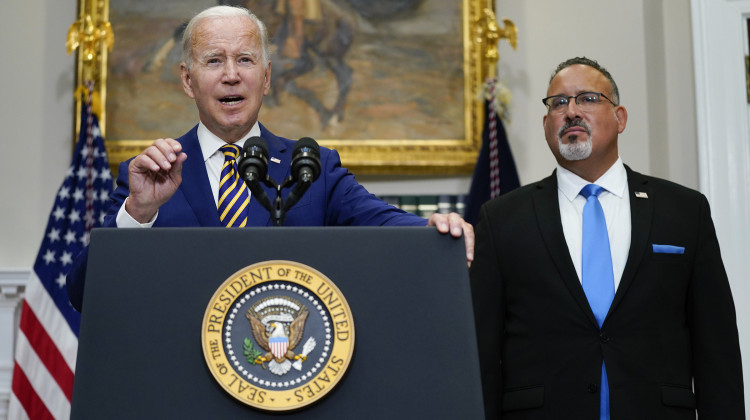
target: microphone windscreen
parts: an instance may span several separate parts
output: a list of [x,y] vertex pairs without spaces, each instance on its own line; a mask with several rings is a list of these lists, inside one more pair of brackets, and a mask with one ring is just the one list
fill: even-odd
[[311,176],[305,176],[305,182],[311,182],[316,180],[320,174],[321,170],[320,155],[320,148],[316,141],[308,137],[302,137],[295,144],[292,155],[291,169],[292,173],[292,178],[295,182],[299,180],[303,173]]
[[264,156],[268,156],[268,145],[265,139],[259,136],[255,136],[248,139],[245,143],[243,148],[243,152],[251,149],[254,147],[259,147],[262,151]]
[[296,155],[301,149],[306,147],[310,149],[312,153],[316,156],[320,156],[319,144],[313,139],[308,137],[304,137],[299,139],[296,143],[294,147],[293,155]]
[[238,169],[241,177],[247,181],[249,176],[254,177],[256,181],[265,178],[267,173],[268,147],[267,142],[261,137],[256,136],[248,139],[245,143],[243,147],[241,156],[238,162]]

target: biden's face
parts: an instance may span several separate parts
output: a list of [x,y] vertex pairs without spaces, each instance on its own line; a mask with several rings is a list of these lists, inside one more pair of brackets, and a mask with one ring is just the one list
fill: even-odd
[[270,87],[271,65],[263,61],[263,56],[260,31],[255,23],[248,17],[235,17],[207,18],[200,22],[195,29],[191,43],[193,61],[189,66],[184,62],[181,67],[181,75],[184,89],[187,95],[195,100],[201,122],[213,133],[228,143],[233,143],[247,134],[257,120],[263,97],[268,93]]

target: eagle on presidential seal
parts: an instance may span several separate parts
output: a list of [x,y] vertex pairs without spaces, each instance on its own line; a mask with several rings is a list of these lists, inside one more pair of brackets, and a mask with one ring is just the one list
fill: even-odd
[[262,363],[267,362],[270,371],[280,376],[288,372],[293,365],[291,361],[295,361],[294,367],[301,370],[301,363],[305,361],[314,344],[314,340],[308,340],[302,351],[298,353],[294,351],[302,339],[309,312],[303,305],[297,306],[296,310],[289,311],[290,301],[285,303],[286,299],[275,298],[276,304],[272,314],[268,314],[268,306],[265,310],[249,309],[245,314],[250,323],[253,336],[256,342],[266,353],[255,357],[255,363],[265,367]]

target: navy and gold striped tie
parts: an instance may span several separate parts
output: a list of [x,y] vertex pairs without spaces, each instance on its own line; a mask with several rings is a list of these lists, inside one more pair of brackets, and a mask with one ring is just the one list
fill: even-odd
[[224,227],[245,227],[248,213],[247,209],[249,202],[249,194],[245,182],[241,180],[238,173],[236,160],[240,152],[240,148],[233,144],[227,144],[218,149],[223,152],[225,156],[225,161],[222,168],[221,177],[219,186],[218,209],[220,221]]

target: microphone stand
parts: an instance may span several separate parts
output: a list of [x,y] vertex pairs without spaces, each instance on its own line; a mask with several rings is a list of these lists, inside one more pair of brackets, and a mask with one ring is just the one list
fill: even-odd
[[288,196],[286,202],[282,197],[282,190],[291,186],[295,182],[292,176],[287,177],[281,184],[277,184],[268,174],[262,181],[264,185],[275,190],[276,194],[272,204],[260,185],[260,179],[249,183],[249,187],[252,193],[260,203],[270,214],[275,226],[281,226],[284,222],[286,213],[293,205],[297,203],[306,190],[308,189],[312,182],[311,177],[302,176]]
[[[317,143],[309,138],[301,138],[294,148],[291,165],[291,173],[281,184],[277,184],[267,173],[267,162],[266,155],[268,154],[266,142],[261,137],[250,139],[251,143],[243,146],[243,160],[239,166],[243,168],[243,179],[255,197],[270,214],[275,226],[281,226],[285,219],[286,213],[292,206],[296,204],[320,173],[320,164],[319,149]],[[260,184],[262,182],[266,186],[277,191],[272,204],[267,194]],[[286,203],[282,197],[282,190],[296,184],[287,197]],[[249,160],[245,160],[246,153]]]

